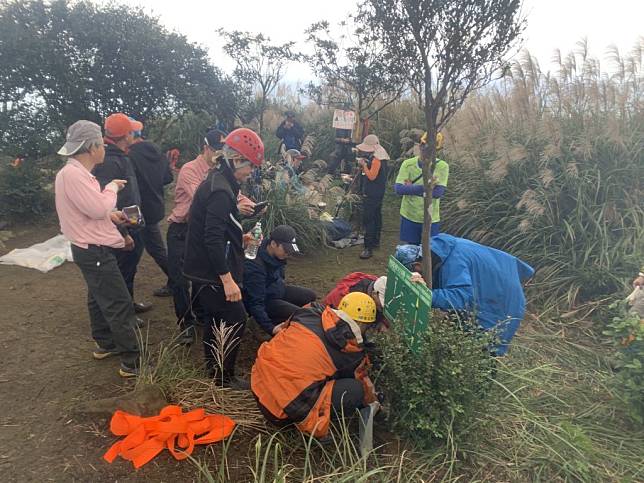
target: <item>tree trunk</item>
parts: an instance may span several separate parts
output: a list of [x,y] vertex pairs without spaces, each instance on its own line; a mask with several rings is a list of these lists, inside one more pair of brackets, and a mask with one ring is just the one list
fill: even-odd
[[353,141],[357,143],[361,142],[363,138],[362,131],[362,112],[363,100],[362,96],[358,93],[358,101],[356,121],[355,127],[353,135]]
[[259,133],[257,133],[261,136],[262,134],[264,122],[263,117],[266,109],[267,93],[266,91],[262,90],[262,95],[260,103],[259,122]]
[[433,174],[436,161],[436,122],[430,111],[426,109],[426,117],[427,141],[425,145],[421,147],[421,157],[423,168],[423,180],[425,188],[424,205],[424,217],[422,237],[422,271],[423,277],[427,283],[428,288],[432,288],[431,234],[432,214],[432,192],[434,187]]

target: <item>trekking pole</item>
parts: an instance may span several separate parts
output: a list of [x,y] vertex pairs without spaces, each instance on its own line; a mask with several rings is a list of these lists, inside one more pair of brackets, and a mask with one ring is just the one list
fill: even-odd
[[351,182],[352,183],[349,183],[345,189],[343,196],[335,211],[334,218],[337,218],[341,209],[343,206],[347,198],[347,196],[351,191],[354,186],[354,185],[361,175],[360,171],[356,174],[355,174]]

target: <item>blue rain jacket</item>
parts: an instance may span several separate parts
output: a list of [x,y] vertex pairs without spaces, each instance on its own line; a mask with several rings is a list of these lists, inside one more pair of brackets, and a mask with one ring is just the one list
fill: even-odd
[[[434,274],[432,296],[432,306],[444,310],[466,310],[475,313],[479,325],[486,330],[495,329],[500,341],[493,351],[498,355],[504,355],[512,338],[517,330],[525,314],[526,301],[522,284],[534,275],[534,269],[523,261],[505,252],[464,239],[445,234],[432,237],[432,252],[442,259],[442,264]],[[397,252],[409,255],[412,250],[402,250],[400,246]]]

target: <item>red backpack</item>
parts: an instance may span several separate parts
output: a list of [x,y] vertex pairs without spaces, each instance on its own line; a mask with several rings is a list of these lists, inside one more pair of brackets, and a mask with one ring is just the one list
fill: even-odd
[[340,280],[336,285],[334,289],[329,292],[323,300],[323,305],[330,305],[336,308],[342,299],[350,290],[354,285],[363,280],[367,279],[374,282],[378,277],[377,276],[360,272],[352,272]]

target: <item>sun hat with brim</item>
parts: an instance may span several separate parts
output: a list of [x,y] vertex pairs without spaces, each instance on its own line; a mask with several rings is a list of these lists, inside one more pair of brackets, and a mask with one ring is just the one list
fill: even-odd
[[376,158],[382,160],[388,160],[389,156],[385,149],[379,144],[379,140],[376,135],[370,134],[365,137],[362,143],[356,146],[358,150],[364,152],[369,153],[373,153]]
[[299,248],[296,242],[296,232],[291,226],[287,225],[279,225],[273,229],[270,235],[270,240],[274,241],[282,246],[288,254],[299,254],[300,252]]
[[88,141],[102,141],[102,133],[99,125],[90,121],[84,120],[79,120],[67,128],[66,137],[66,142],[57,153],[62,156],[71,156],[79,151],[84,144]]
[[385,296],[387,281],[387,276],[382,276],[375,280],[373,287],[373,292],[377,294],[380,302],[384,308],[385,302]]

